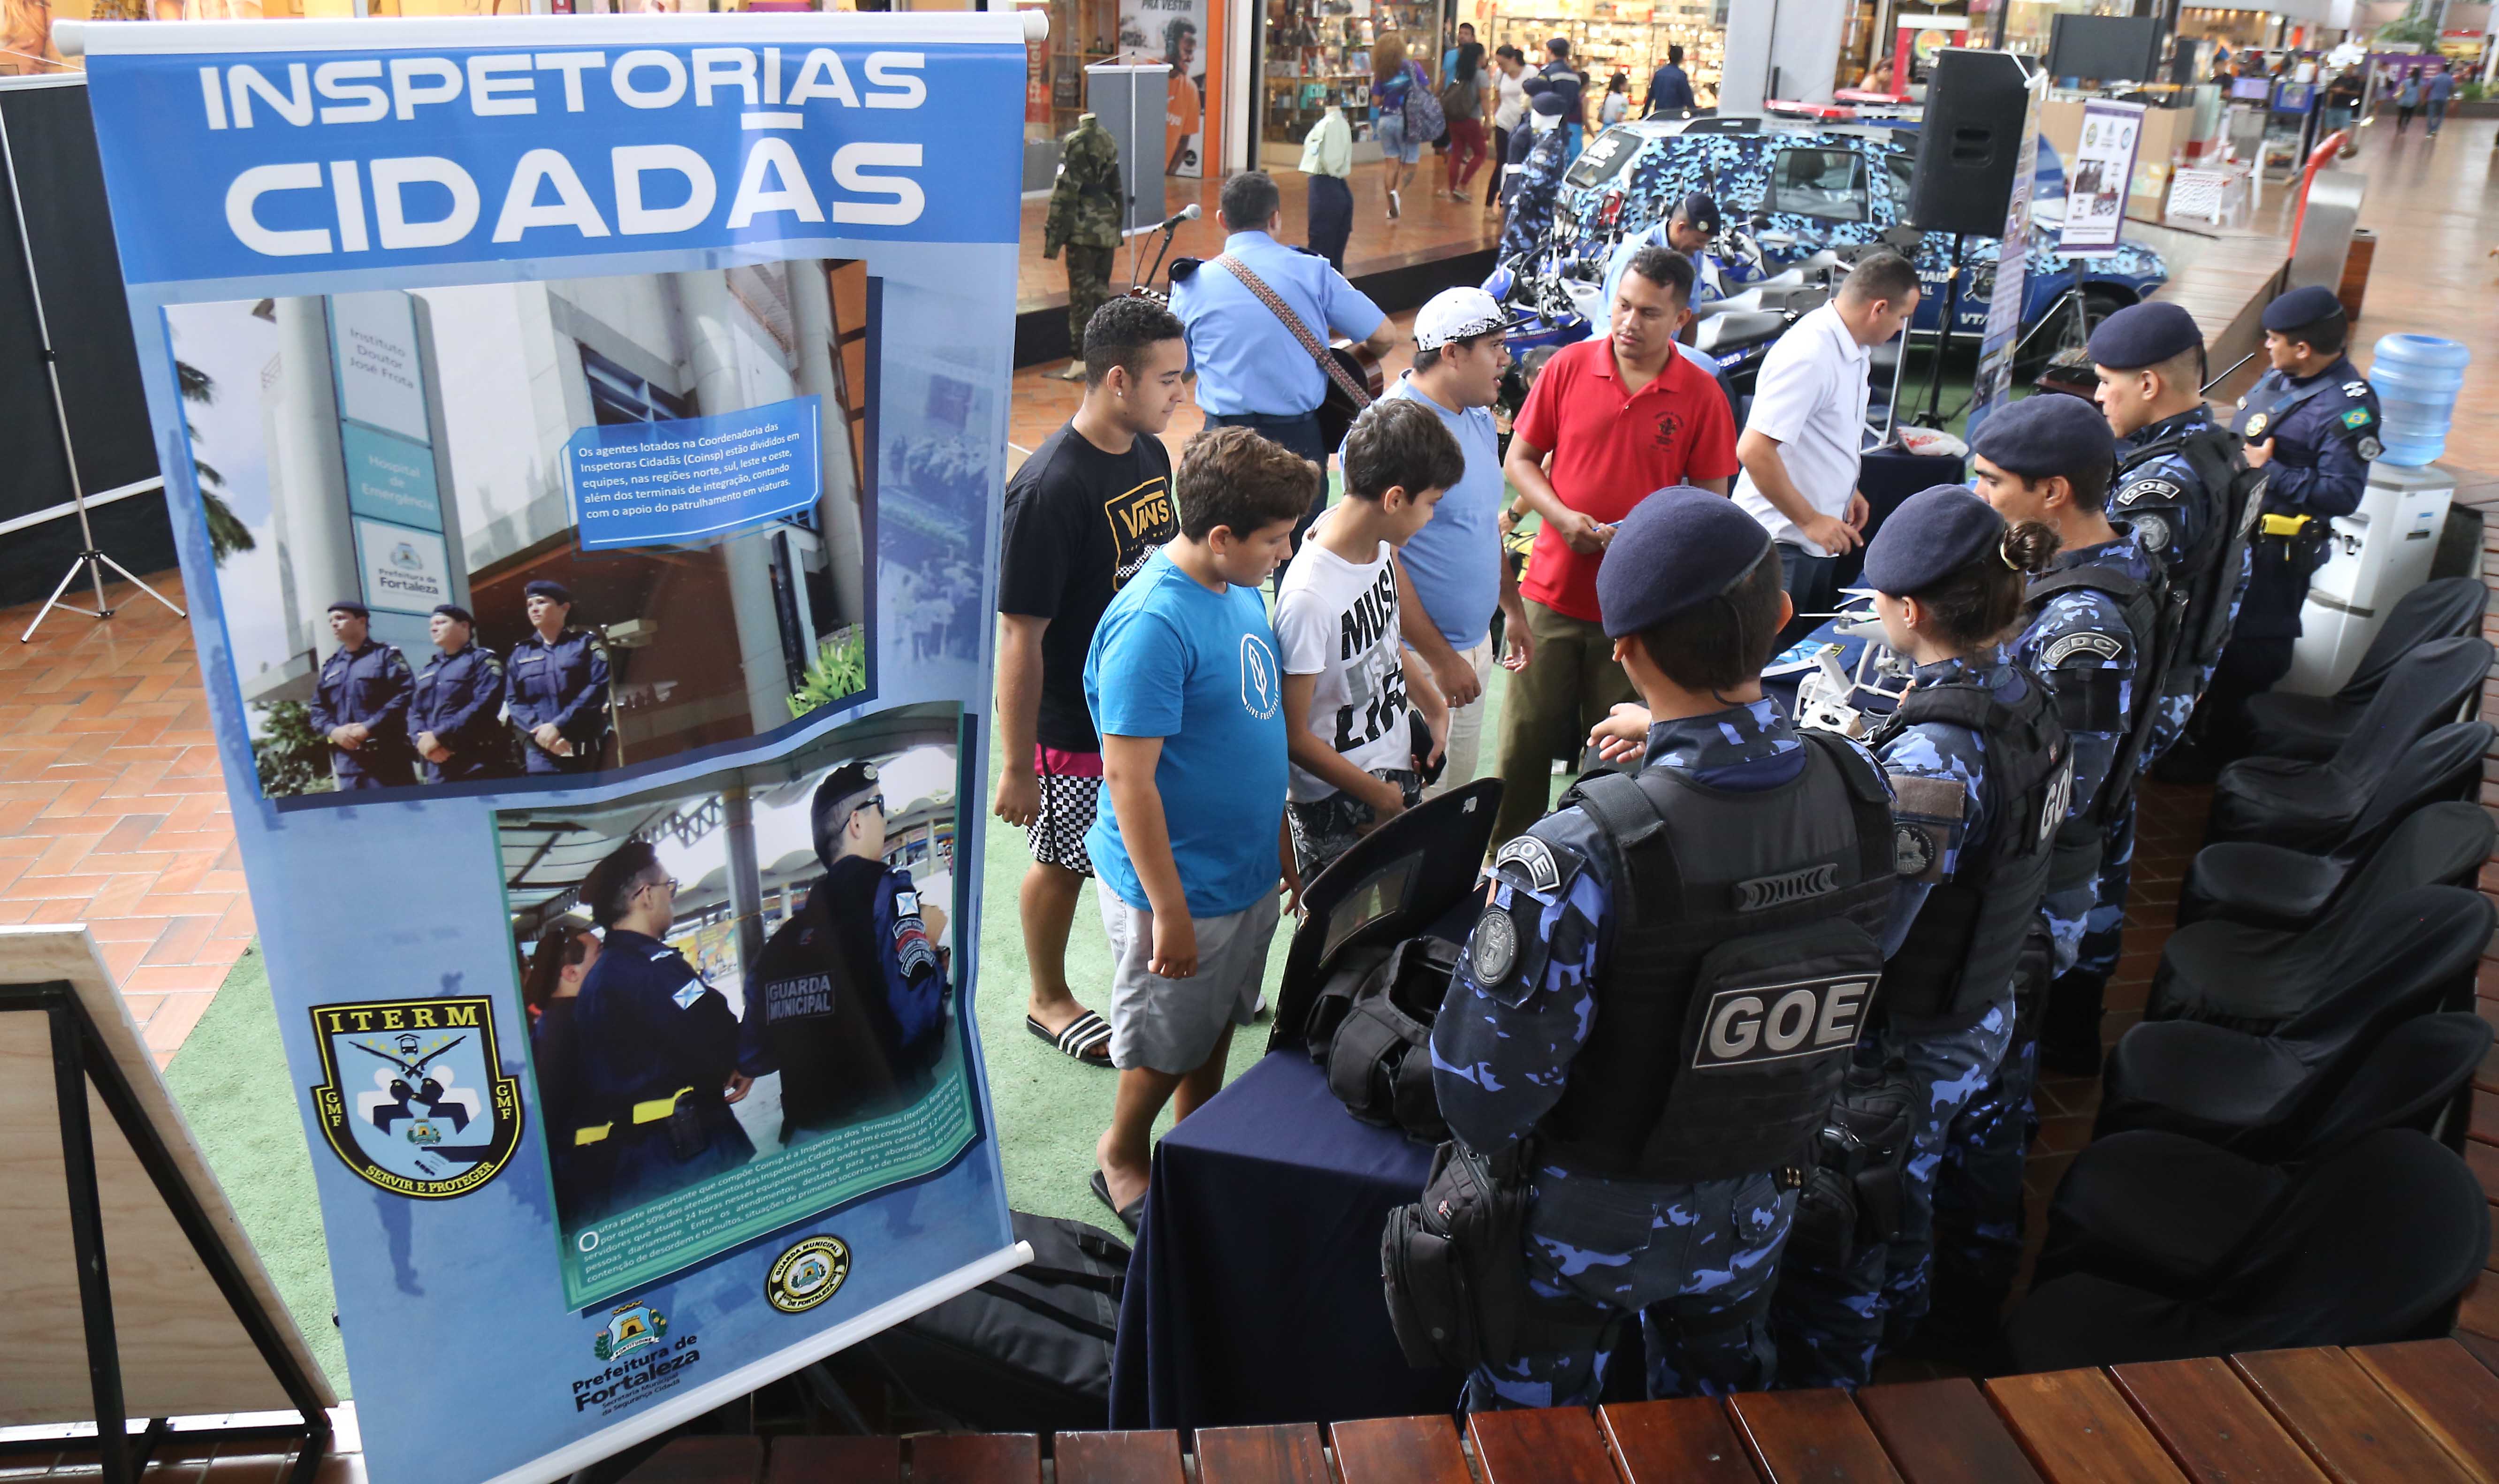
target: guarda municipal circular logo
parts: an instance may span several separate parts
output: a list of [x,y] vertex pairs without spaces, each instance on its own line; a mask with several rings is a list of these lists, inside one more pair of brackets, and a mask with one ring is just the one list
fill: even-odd
[[765,1286],[767,1300],[778,1311],[795,1314],[807,1312],[825,1303],[840,1288],[850,1273],[851,1253],[846,1243],[836,1237],[827,1235],[805,1238],[781,1253],[768,1271]]

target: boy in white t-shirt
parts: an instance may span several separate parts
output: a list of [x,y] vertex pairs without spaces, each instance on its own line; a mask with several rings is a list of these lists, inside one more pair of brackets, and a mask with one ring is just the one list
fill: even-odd
[[[1280,647],[1290,768],[1286,812],[1302,875],[1311,879],[1370,830],[1416,802],[1427,767],[1446,739],[1448,710],[1424,666],[1412,671],[1412,701],[1401,657],[1398,575],[1390,555],[1426,524],[1443,493],[1465,476],[1464,453],[1438,415],[1422,403],[1399,398],[1375,403],[1352,424],[1341,451],[1347,496],[1314,524],[1281,587],[1273,621]],[[1426,721],[1431,738],[1428,757],[1416,753],[1409,706]]]

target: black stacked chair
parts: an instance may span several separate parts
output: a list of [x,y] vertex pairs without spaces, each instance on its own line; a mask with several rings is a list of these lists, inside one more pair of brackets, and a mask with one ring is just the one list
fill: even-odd
[[[2136,1129],[2096,1141],[2078,1154],[2049,1205],[2046,1238],[2033,1282],[2044,1282],[2069,1272],[2088,1272],[2173,1297],[2190,1297],[2223,1274],[2232,1256],[2265,1227],[2309,1162],[2329,1157],[2356,1141],[2389,1127],[2435,1134],[2493,1043],[2493,1029],[2477,1015],[2459,1012],[2418,1017],[2391,1031],[2299,1142],[2285,1148],[2285,1165],[2261,1163],[2165,1129]],[[2465,1119],[2447,1118],[2450,1147],[2460,1144]]]
[[2327,852],[2346,837],[2394,767],[2414,746],[2442,725],[2454,721],[2490,670],[2495,652],[2486,641],[2475,637],[2434,640],[2402,656],[2329,760],[2310,761],[2265,757],[2243,758],[2224,768],[2216,783],[2206,842],[2257,841],[2311,852]]
[[2276,692],[2253,696],[2248,703],[2256,755],[2316,760],[2331,758],[2399,660],[2417,646],[2442,638],[2473,636],[2479,632],[2488,597],[2486,586],[2475,577],[2434,579],[2412,591],[2394,605],[2343,688],[2331,696],[2316,696]]
[[2409,956],[2412,947],[2393,935],[2404,926],[2397,897],[2417,887],[2462,887],[2473,881],[2499,834],[2487,812],[2476,804],[2446,803],[2414,814],[2389,834],[2385,846],[2348,878],[2348,887],[2306,927],[2261,926],[2217,917],[2179,927],[2163,950],[2144,1016],[2151,1020],[2191,1019],[2265,1036],[2344,985],[2381,976],[2387,958]]
[[[2007,1337],[2016,1371],[2030,1372],[2304,1346],[2367,1344],[2435,1337],[2450,1328],[2458,1296],[2477,1278],[2488,1254],[2489,1213],[2478,1180],[2455,1153],[2411,1129],[2387,1129],[2367,1136],[2318,1166],[2275,1201],[2265,1220],[2188,1296],[2176,1297],[2092,1273],[2070,1272],[2036,1287],[2012,1316]],[[2241,1197],[2261,1196],[2260,1183],[2236,1171],[2217,1178],[2239,1183]]]
[[2397,828],[2426,818],[2419,848],[2435,854],[2488,827],[2481,804],[2456,797],[2473,790],[2495,732],[2488,724],[2474,721],[2439,729],[2404,756],[2342,843],[2332,852],[2316,855],[2261,843],[2234,842],[2206,846],[2191,860],[2180,896],[2176,920],[2181,927],[2213,918],[2282,929],[2297,929],[2331,912],[2345,890]]
[[2127,1031],[2108,1056],[2095,1138],[2137,1128],[2163,1128],[2258,1159],[2279,1159],[2301,1145],[2359,1064],[2395,1025],[2456,1001],[2469,1008],[2475,965],[2491,939],[2495,910],[2480,893],[2450,887],[2422,887],[2399,893],[2372,919],[2387,940],[2357,968],[2360,974],[2262,1036],[2190,1020],[2144,1022]]

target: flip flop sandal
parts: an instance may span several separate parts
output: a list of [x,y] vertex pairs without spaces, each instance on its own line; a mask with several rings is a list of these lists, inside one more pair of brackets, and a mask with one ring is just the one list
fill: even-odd
[[1028,1031],[1053,1046],[1062,1053],[1086,1065],[1107,1068],[1111,1065],[1110,1044],[1112,1039],[1112,1027],[1097,1014],[1087,1010],[1061,1031],[1054,1034],[1035,1017],[1027,1016],[1025,1021]]
[[1113,1204],[1105,1174],[1097,1168],[1091,1175],[1090,1187],[1092,1193],[1133,1235],[1139,1231],[1146,1203],[1143,1195],[1124,1210]]

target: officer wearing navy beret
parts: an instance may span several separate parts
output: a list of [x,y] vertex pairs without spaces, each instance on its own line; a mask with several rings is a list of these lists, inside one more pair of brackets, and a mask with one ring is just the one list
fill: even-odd
[[2103,322],[2089,341],[2098,379],[2096,397],[2110,427],[2124,440],[2110,515],[2160,563],[2167,580],[2188,590],[2184,650],[2150,699],[2160,715],[2142,764],[2157,762],[2187,731],[2189,721],[2221,658],[2222,642],[2237,619],[2250,569],[2244,531],[2256,483],[2236,435],[2214,423],[2203,400],[2204,344],[2191,313],[2177,304],[2158,300],[2123,308]]
[[925,1091],[942,1048],[948,972],[938,948],[947,924],[939,905],[923,901],[911,873],[885,863],[889,820],[880,775],[873,762],[853,761],[835,769],[819,785],[812,803],[816,852],[826,873],[813,885],[802,907],[773,933],[749,982],[761,987],[749,996],[741,1038],[739,1071],[750,1078],[780,1071],[784,1145],[799,1145],[852,1122],[909,1103]]
[[2253,569],[2247,595],[2213,684],[2209,763],[2215,767],[2248,751],[2246,698],[2269,689],[2288,672],[2310,580],[2325,555],[2332,517],[2353,515],[2365,493],[2369,468],[2381,453],[2381,413],[2376,391],[2348,358],[2349,322],[2333,291],[2313,284],[2281,295],[2262,313],[2269,369],[2240,402],[2232,426],[2247,440],[2246,460],[2266,474],[2260,521],[2252,540]]
[[668,876],[650,843],[630,839],[594,866],[579,890],[603,935],[602,949],[581,985],[573,1017],[576,1062],[568,1128],[557,1128],[552,1137],[603,1154],[608,1187],[584,1194],[584,1210],[562,1212],[568,1229],[635,1207],[740,1166],[753,1157],[753,1145],[728,1106],[745,1096],[752,1081],[735,1073],[739,1022],[726,1001],[665,939],[673,924],[677,882]]
[[2116,450],[2104,418],[2081,399],[2041,393],[1991,414],[1972,442],[1976,490],[2010,522],[2038,521],[2056,532],[2060,549],[2028,586],[2009,658],[2046,682],[2069,744],[2074,771],[2063,821],[2056,831],[2037,923],[2047,942],[2035,947],[2017,990],[2015,1035],[1996,1069],[1958,1116],[1950,1141],[1964,1153],[1938,1176],[1929,1340],[1941,1352],[1987,1345],[2023,1256],[2023,1182],[2032,1089],[2039,1065],[2096,1067],[2102,988],[2116,956],[2132,847],[2133,794],[2127,754],[2162,581],[2158,562],[2109,517]]
[[402,652],[370,636],[370,609],[361,601],[345,597],[329,605],[328,625],[339,645],[317,673],[309,713],[312,726],[329,741],[336,787],[342,791],[413,785],[415,760],[406,726],[414,676]]
[[1438,1103],[1459,1143],[1502,1170],[1535,1138],[1523,1259],[1530,1294],[1513,1353],[1477,1356],[1466,1387],[1467,1407],[1590,1405],[1604,1382],[1600,1333],[1637,1312],[1645,1334],[1650,1396],[1717,1395],[1769,1384],[1776,1359],[1764,1311],[1796,1203],[1797,1173],[1837,1089],[1880,974],[1887,916],[1899,892],[1889,787],[1866,752],[1831,732],[1800,733],[1762,690],[1759,674],[1791,612],[1769,532],[1722,496],[1682,486],[1653,493],[1623,521],[1597,576],[1606,628],[1652,720],[1636,774],[1595,773],[1566,793],[1561,807],[1500,850],[1430,1044]]
[[[1926,1316],[1937,1172],[1985,1154],[1980,1126],[1961,1114],[1997,1071],[2015,1037],[2017,970],[2028,947],[2073,780],[2073,758],[2052,695],[2035,671],[2007,661],[1998,645],[2024,598],[2025,574],[2043,568],[2058,541],[2044,523],[2012,524],[1965,486],[1931,487],[1900,503],[1868,545],[1863,571],[1890,650],[1913,665],[1914,683],[1868,739],[1894,790],[1896,868],[1935,887],[1888,958],[1881,1000],[1840,1100],[1840,1115],[1853,1129],[1881,1129],[1905,1101],[1909,1136],[1896,1155],[1889,1202],[1865,1201],[1886,1240],[1858,1242],[1843,1256],[1834,1231],[1814,1226],[1790,1239],[1771,1315],[1784,1385],[1866,1385],[1879,1351],[1899,1346]],[[2093,424],[2097,416],[2076,399],[2058,398]],[[1841,1157],[1834,1173],[1856,1178]]]
[[503,661],[473,639],[474,620],[466,608],[447,603],[435,607],[428,625],[438,652],[416,675],[406,727],[429,783],[471,781],[504,776],[508,769],[508,735],[500,719],[505,691]]
[[525,585],[526,613],[534,631],[515,646],[505,665],[509,716],[520,736],[526,770],[532,774],[585,773],[598,769],[609,726],[609,664],[603,643],[595,631],[568,625],[573,597],[561,583],[540,579]]

